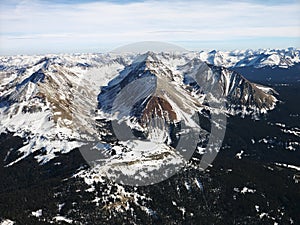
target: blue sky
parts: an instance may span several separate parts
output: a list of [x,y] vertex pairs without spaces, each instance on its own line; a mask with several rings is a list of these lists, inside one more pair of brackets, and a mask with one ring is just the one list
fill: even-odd
[[103,1],[81,0],[1,0],[0,5],[0,55],[88,52],[104,52],[129,43],[140,41],[163,41],[173,43],[191,50],[204,50],[219,49],[224,50],[254,48],[275,48],[300,47],[300,2],[296,0],[276,0],[262,1],[258,0],[230,1],[221,0],[211,1],[190,0],[138,1],[129,0],[121,1],[117,0]]

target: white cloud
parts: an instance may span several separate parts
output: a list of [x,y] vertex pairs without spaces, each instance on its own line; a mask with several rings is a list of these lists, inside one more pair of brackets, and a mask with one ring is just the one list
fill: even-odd
[[[62,47],[70,49],[74,46],[84,49],[99,45],[109,45],[148,40],[163,41],[190,41],[227,40],[256,37],[285,37],[300,38],[299,29],[300,25],[299,8],[298,4],[263,5],[259,3],[218,1],[218,5],[211,2],[193,1],[177,1],[173,2],[163,1],[150,1],[126,4],[109,3],[105,2],[78,4],[54,4],[36,1],[22,1],[16,4],[3,4],[0,8],[0,24],[1,38],[0,52],[11,49],[16,51],[28,48],[42,49],[44,45],[51,45],[54,50]],[[47,47],[51,52],[51,47]]]

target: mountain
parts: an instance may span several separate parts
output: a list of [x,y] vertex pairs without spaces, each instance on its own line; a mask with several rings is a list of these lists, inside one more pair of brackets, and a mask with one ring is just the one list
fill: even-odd
[[285,49],[271,49],[249,50],[221,51],[211,51],[209,52],[203,51],[199,53],[198,58],[210,64],[217,66],[223,66],[234,70],[240,73],[249,80],[261,83],[271,84],[275,82],[279,83],[292,83],[300,81],[300,56],[300,50],[295,48],[289,48]]
[[199,57],[201,60],[217,66],[223,66],[231,68],[246,67],[251,67],[258,68],[269,67],[276,68],[274,67],[284,68],[288,68],[294,66],[300,62],[300,50],[295,48],[290,48],[286,49],[273,49],[245,50],[223,51],[218,51],[214,50],[209,52],[203,51],[199,53]]
[[[2,175],[0,179],[0,221],[14,221],[18,224],[84,223],[89,224],[185,224],[197,224],[200,220],[205,224],[264,223],[299,221],[296,208],[299,197],[296,184],[299,153],[299,129],[297,125],[299,111],[294,103],[298,97],[297,86],[276,86],[270,87],[255,83],[245,77],[229,64],[216,65],[219,60],[205,61],[201,52],[175,53],[158,53],[148,52],[144,54],[86,54],[0,57],[0,88],[0,171]],[[211,53],[216,60],[218,55],[216,51]],[[240,58],[246,58],[246,53],[242,52]],[[288,70],[295,64],[289,64]]]
[[[8,67],[1,72],[0,102],[1,118],[1,132],[8,130],[28,139],[28,144],[19,150],[22,156],[18,158],[15,162],[41,149],[46,153],[36,157],[39,162],[44,163],[53,158],[56,153],[63,152],[67,153],[76,147],[80,146],[79,142],[74,139],[78,139],[78,134],[76,130],[84,121],[89,119],[89,111],[97,101],[91,97],[97,95],[98,87],[97,82],[102,82],[105,77],[101,77],[100,81],[95,77],[92,83],[88,81],[88,77],[94,73],[86,74],[89,63],[93,64],[94,68],[101,67],[105,72],[108,65],[112,72],[123,66],[124,62],[117,57],[106,63],[104,56],[94,56],[93,60],[88,63],[83,61],[90,57],[72,61],[73,59],[66,62],[66,57],[61,57],[53,56],[51,57],[42,57],[37,59],[33,58],[29,64],[24,60],[23,65]],[[83,76],[86,76],[83,83]]]
[[[138,119],[148,123],[147,119],[152,117],[153,112],[167,115],[166,119],[175,123],[183,120],[187,124],[191,123],[190,117],[205,108],[216,99],[223,99],[225,105],[217,109],[232,115],[237,114],[251,114],[264,113],[268,110],[273,109],[277,100],[273,95],[275,93],[272,89],[251,83],[237,73],[222,67],[212,66],[202,62],[196,58],[189,60],[183,57],[177,63],[171,56],[155,54],[150,52],[136,57],[131,55],[123,56],[116,55],[108,56],[101,55],[89,56],[82,55],[80,60],[76,60],[78,56],[73,58],[54,56],[50,57],[34,58],[32,63],[24,69],[24,65],[8,67],[1,72],[1,126],[2,132],[6,130],[17,133],[22,137],[33,137],[28,139],[28,144],[19,150],[23,155],[9,165],[43,148],[43,154],[36,157],[39,162],[45,163],[54,157],[57,152],[69,152],[74,148],[80,146],[81,133],[97,133],[91,119],[91,112],[95,111],[98,105],[103,112],[107,113],[120,90],[138,78],[146,78],[148,84],[140,83],[131,90],[136,99],[145,101],[142,106],[136,106],[137,113],[141,113]],[[116,76],[106,87],[102,87],[97,100],[100,85],[109,79]],[[199,77],[198,84],[195,83],[196,76]],[[127,102],[125,100],[119,99],[120,102]],[[162,108],[164,112],[156,111]],[[131,113],[124,111],[125,115]],[[122,107],[121,103],[117,106]]]
[[[102,88],[101,93],[98,99],[101,108],[109,108],[120,90],[128,84],[137,79],[149,77],[154,77],[153,87],[147,84],[151,90],[147,95],[156,95],[160,97],[167,98],[174,96],[184,98],[182,99],[169,99],[173,102],[177,102],[180,108],[184,107],[183,101],[187,101],[185,104],[191,109],[195,108],[194,103],[188,101],[193,100],[197,95],[196,105],[202,105],[201,99],[209,93],[215,95],[219,95],[213,97],[223,97],[227,104],[228,108],[233,108],[233,106],[248,107],[248,112],[253,111],[256,107],[257,111],[262,111],[272,109],[276,100],[272,95],[277,93],[270,88],[250,82],[240,74],[224,67],[213,66],[205,63],[197,58],[188,61],[184,64],[180,63],[174,67],[174,62],[164,61],[160,55],[156,55],[151,52],[141,56],[135,61],[121,72],[120,75],[113,79],[106,87]],[[179,92],[170,94],[170,90]],[[171,83],[172,87],[167,86]],[[162,89],[166,92],[161,93]],[[233,111],[232,113],[238,113]]]
[[[181,135],[180,140],[188,139],[184,141],[189,143],[188,147],[179,150],[181,160],[189,160],[197,146],[197,135],[190,129],[194,129],[203,134],[206,132],[197,124],[194,118],[207,116],[201,111],[205,110],[213,114],[224,114],[223,118],[216,123],[221,127],[226,126],[226,115],[244,115],[251,114],[256,116],[274,108],[277,100],[274,96],[275,90],[252,83],[239,74],[222,67],[211,66],[198,59],[194,59],[183,65],[172,68],[167,61],[160,60],[160,55],[149,52],[144,55],[140,55],[106,86],[101,88],[101,92],[98,96],[98,115],[97,120],[101,121],[100,130],[102,140],[111,139],[113,132],[116,137],[111,141],[106,141],[113,152],[113,157],[106,159],[103,167],[110,172],[108,177],[120,170],[123,172],[129,170],[130,177],[142,177],[143,183],[148,177],[152,183],[155,176],[151,169],[151,174],[141,168],[149,158],[158,159],[156,163],[162,165],[170,167],[174,160],[177,156],[171,153],[182,143],[177,143],[179,134],[176,130],[178,125],[181,124],[181,131],[186,129],[187,137]],[[166,144],[152,146],[149,151],[145,151],[145,142],[134,140],[134,145],[123,142],[130,139],[131,127],[149,141],[147,145],[158,142]],[[120,120],[124,124],[129,124],[130,129],[126,129],[126,125],[122,127],[117,126]],[[113,129],[106,124],[110,121],[116,121]],[[164,174],[169,177],[174,171],[169,172]],[[141,157],[139,148],[143,149]],[[180,165],[172,165],[177,169]],[[124,140],[119,143],[115,140]],[[159,172],[160,177],[155,179],[163,178]],[[102,170],[102,173],[109,173]],[[116,147],[120,151],[115,151]],[[215,140],[216,143],[221,140]],[[124,164],[123,168],[120,163]]]

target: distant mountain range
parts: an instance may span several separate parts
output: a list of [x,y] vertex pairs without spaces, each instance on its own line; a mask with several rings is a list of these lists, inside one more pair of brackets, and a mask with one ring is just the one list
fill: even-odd
[[300,50],[295,48],[290,48],[286,49],[272,49],[246,50],[224,51],[216,51],[216,50],[208,52],[203,51],[199,53],[199,58],[204,61],[217,66],[223,66],[231,68],[246,67],[252,67],[257,68],[270,67],[274,68],[276,67],[283,68],[287,68],[292,67],[300,63]]
[[[249,49],[245,50],[221,51],[220,50],[191,52],[186,53],[182,52],[177,54],[189,59],[194,58],[198,58],[203,61],[216,66],[222,66],[231,68],[244,67],[252,67],[256,68],[269,67],[273,67],[288,68],[297,65],[300,61],[300,49],[291,47],[286,49],[263,49],[253,50]],[[69,65],[77,61],[78,65],[87,66],[107,61],[108,62],[113,55],[119,55],[121,60],[131,55],[132,56],[136,55],[136,53],[123,53],[125,54],[117,53],[108,53],[98,54],[61,54],[57,55],[53,54],[28,56],[24,55],[8,56],[0,56],[0,69],[4,70],[10,67],[22,67],[36,63],[40,60],[46,57],[50,58],[55,61],[62,63],[68,63]]]

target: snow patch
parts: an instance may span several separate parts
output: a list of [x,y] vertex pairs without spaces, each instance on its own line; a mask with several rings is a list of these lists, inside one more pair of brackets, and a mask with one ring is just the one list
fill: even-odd
[[300,171],[300,166],[291,165],[283,163],[275,163],[276,166],[287,168],[292,169],[299,171]]
[[244,152],[242,149],[241,152],[237,153],[235,157],[239,159],[242,159],[242,156]]
[[67,218],[63,216],[57,216],[53,217],[53,220],[57,222],[61,221],[71,224],[73,223],[73,220]]
[[31,216],[40,217],[42,216],[42,209],[38,209],[40,210],[34,211],[31,213],[33,215]]
[[7,219],[3,220],[0,222],[0,225],[13,225],[16,223],[14,221]]
[[256,191],[256,190],[248,188],[249,187],[243,187],[242,189],[236,188],[232,189],[235,190],[233,191],[244,194],[249,193],[255,193]]

